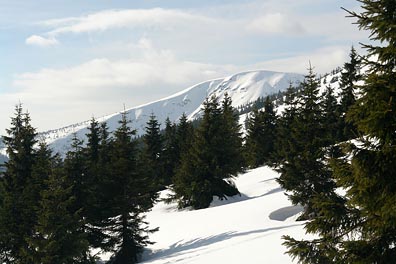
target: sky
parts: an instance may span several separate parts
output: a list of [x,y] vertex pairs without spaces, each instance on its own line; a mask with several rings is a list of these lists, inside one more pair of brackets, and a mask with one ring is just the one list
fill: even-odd
[[352,0],[262,0],[141,0],[137,1],[123,0],[0,0],[0,135],[9,127],[16,103],[22,103],[24,109],[30,113],[33,125],[40,131],[57,128],[120,111],[125,106],[129,108],[165,97],[203,81],[224,77],[239,72],[258,69],[288,72],[305,73],[310,62],[318,74],[326,73],[346,62],[350,49],[353,44],[362,55],[365,51],[360,49],[359,42],[368,43],[368,32],[359,31],[352,18],[346,18],[347,14],[341,7],[356,11],[360,10],[358,1]]

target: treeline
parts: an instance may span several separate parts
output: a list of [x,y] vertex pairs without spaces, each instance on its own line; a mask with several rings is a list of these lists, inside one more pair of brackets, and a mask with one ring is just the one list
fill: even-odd
[[275,165],[281,174],[279,180],[280,184],[286,189],[293,203],[303,205],[305,210],[301,218],[308,220],[305,225],[306,232],[314,234],[315,239],[307,240],[296,240],[289,236],[284,237],[289,254],[303,263],[394,263],[396,258],[396,165],[396,51],[395,47],[396,39],[396,8],[395,1],[380,0],[376,1],[360,0],[362,13],[348,12],[350,16],[356,19],[360,29],[369,30],[374,44],[362,46],[368,50],[368,56],[361,61],[365,69],[364,74],[359,75],[359,59],[353,49],[350,58],[350,62],[345,63],[340,80],[342,90],[341,105],[332,97],[330,88],[318,99],[317,83],[314,79],[311,71],[307,76],[300,95],[290,101],[283,117],[285,125],[288,129],[281,141],[278,151],[284,149]]
[[23,112],[22,106],[18,105],[4,141],[9,159],[5,164],[5,171],[0,179],[0,263],[95,263],[98,259],[93,249],[114,253],[108,263],[136,263],[144,247],[152,242],[147,237],[158,229],[149,228],[143,217],[158,199],[158,192],[170,186],[174,193],[167,201],[177,201],[180,208],[189,207],[196,209],[209,207],[214,195],[222,199],[239,193],[230,179],[243,169],[242,141],[237,111],[232,107],[230,97],[226,96],[221,103],[215,97],[209,98],[205,101],[203,110],[204,114],[195,128],[185,115],[181,115],[178,125],[167,119],[164,130],[160,131],[160,125],[153,114],[146,125],[145,134],[141,137],[137,137],[135,131],[130,126],[126,112],[122,113],[118,128],[111,134],[106,124],[92,119],[84,142],[75,135],[72,140],[70,149],[62,160],[58,154],[54,154],[46,143],[37,139],[37,132],[31,125],[29,114]]

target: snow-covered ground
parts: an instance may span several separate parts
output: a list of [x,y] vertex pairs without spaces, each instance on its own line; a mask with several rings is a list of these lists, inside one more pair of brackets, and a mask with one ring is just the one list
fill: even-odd
[[[303,228],[303,223],[294,221],[302,209],[291,205],[276,180],[279,175],[268,167],[261,167],[240,175],[234,180],[242,195],[225,201],[214,200],[210,208],[195,211],[189,210],[178,211],[175,204],[158,203],[151,212],[146,215],[151,228],[160,227],[159,231],[151,235],[151,240],[156,243],[149,247],[143,256],[142,262],[147,264],[184,263],[204,264],[217,263],[246,263],[251,264],[274,263],[278,264],[293,263],[290,257],[284,253],[286,249],[282,244],[282,235],[290,235],[296,238],[306,237]],[[161,194],[165,198],[166,191]]]

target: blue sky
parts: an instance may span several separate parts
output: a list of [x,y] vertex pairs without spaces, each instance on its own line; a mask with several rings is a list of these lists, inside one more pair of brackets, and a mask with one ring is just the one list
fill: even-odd
[[31,114],[34,124],[40,131],[58,127],[119,111],[124,105],[131,107],[164,97],[202,81],[226,76],[241,71],[259,69],[305,73],[310,60],[318,73],[324,73],[342,64],[347,59],[351,44],[359,48],[359,42],[367,42],[367,33],[358,30],[352,19],[347,19],[340,6],[353,10],[359,10],[358,2],[350,0],[262,0],[258,1],[240,0],[202,0],[198,1],[166,0],[143,0],[139,1],[121,0],[37,0],[33,1],[11,0],[0,0],[0,135],[9,124],[9,119],[13,113],[14,105],[21,101]]

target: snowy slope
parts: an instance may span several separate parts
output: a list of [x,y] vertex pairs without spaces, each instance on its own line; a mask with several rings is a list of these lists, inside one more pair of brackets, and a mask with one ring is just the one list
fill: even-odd
[[[211,80],[198,84],[178,93],[163,99],[150,103],[127,109],[128,114],[133,126],[139,135],[143,134],[145,125],[148,120],[150,115],[153,113],[161,124],[164,124],[167,117],[172,121],[177,121],[184,112],[191,120],[199,117],[203,101],[208,97],[215,95],[221,100],[227,92],[232,99],[234,107],[254,101],[261,97],[286,90],[291,81],[295,84],[300,82],[304,77],[299,74],[274,72],[268,71],[251,71],[236,74],[222,79]],[[63,153],[67,150],[73,133],[77,133],[78,137],[84,139],[89,121],[86,121],[66,127],[41,133],[41,137],[45,138],[55,151]],[[106,121],[111,131],[117,129],[120,118],[119,112],[111,115],[100,118],[99,121]]]
[[[147,219],[151,228],[159,227],[159,231],[149,237],[155,244],[149,247],[143,256],[142,262],[147,264],[184,263],[204,264],[217,263],[239,264],[246,263],[252,264],[273,263],[279,264],[292,263],[290,257],[284,253],[286,249],[282,244],[281,235],[290,235],[296,238],[304,237],[303,223],[294,221],[302,208],[292,206],[283,191],[275,180],[278,174],[267,167],[261,167],[240,175],[234,181],[243,196],[232,198],[227,201],[214,201],[210,208],[193,211],[186,210],[180,211],[176,210],[176,204],[167,205],[161,202],[154,206],[153,210],[147,214]],[[162,193],[162,197],[166,197],[166,191]]]

